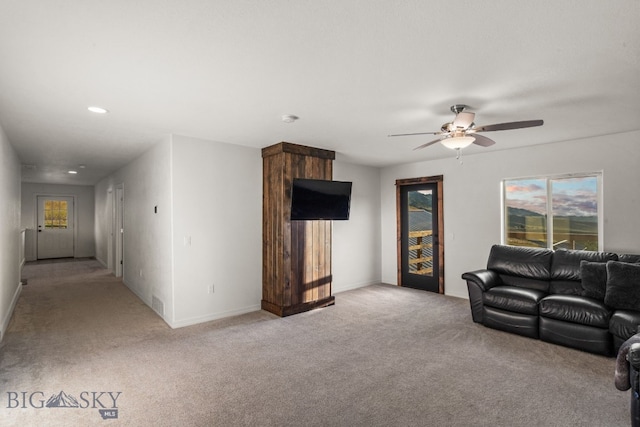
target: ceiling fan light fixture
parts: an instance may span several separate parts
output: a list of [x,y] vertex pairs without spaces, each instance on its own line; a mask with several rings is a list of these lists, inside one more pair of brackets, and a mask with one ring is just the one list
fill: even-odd
[[455,137],[447,138],[442,140],[441,143],[446,147],[450,149],[461,149],[467,147],[472,144],[476,139],[472,136],[457,136]]

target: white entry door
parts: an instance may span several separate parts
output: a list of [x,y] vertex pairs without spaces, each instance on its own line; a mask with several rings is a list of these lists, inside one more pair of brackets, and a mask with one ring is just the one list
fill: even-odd
[[72,257],[74,256],[74,197],[67,197],[38,196],[38,219],[37,242],[37,258],[42,259]]

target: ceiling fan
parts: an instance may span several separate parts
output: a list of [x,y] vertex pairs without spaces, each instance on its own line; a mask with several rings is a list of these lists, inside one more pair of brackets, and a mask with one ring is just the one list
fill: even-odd
[[452,149],[459,150],[473,144],[485,147],[495,144],[495,141],[477,133],[484,132],[516,129],[539,126],[543,125],[543,120],[534,120],[511,122],[480,126],[476,126],[474,122],[475,113],[466,111],[469,107],[463,104],[457,104],[450,107],[451,111],[456,114],[453,121],[442,125],[441,130],[436,132],[428,132],[388,135],[389,137],[402,136],[425,135],[439,135],[438,139],[428,142],[417,147],[413,150],[421,149],[440,142],[446,147]]

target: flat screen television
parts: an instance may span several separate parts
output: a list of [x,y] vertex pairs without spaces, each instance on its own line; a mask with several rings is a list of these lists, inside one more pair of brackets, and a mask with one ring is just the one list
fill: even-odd
[[291,220],[348,220],[350,212],[350,205],[352,182],[295,178],[292,184],[291,207]]

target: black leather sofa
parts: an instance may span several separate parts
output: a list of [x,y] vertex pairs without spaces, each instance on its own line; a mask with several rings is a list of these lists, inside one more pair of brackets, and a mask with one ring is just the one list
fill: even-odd
[[462,277],[467,283],[473,321],[494,328],[594,353],[610,356],[616,354],[620,346],[637,331],[640,317],[640,255],[621,254],[575,250],[556,250],[499,245],[494,245],[491,249],[486,269],[464,273]]

